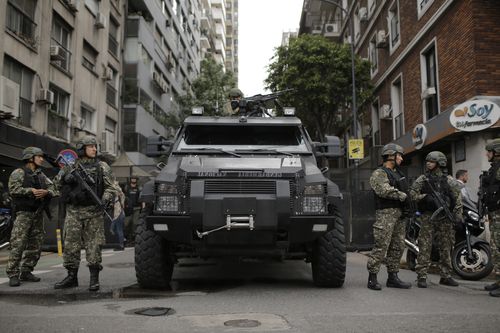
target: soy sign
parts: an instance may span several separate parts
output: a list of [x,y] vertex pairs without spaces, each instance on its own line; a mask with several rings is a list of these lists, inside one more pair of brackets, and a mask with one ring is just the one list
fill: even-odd
[[450,113],[450,122],[452,126],[461,131],[472,132],[483,130],[494,125],[500,118],[500,107],[496,104],[488,100],[472,100],[459,105]]

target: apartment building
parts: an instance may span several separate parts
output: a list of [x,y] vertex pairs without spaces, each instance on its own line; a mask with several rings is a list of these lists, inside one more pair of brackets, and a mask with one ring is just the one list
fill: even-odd
[[[366,149],[392,142],[402,145],[407,153],[405,164],[411,179],[423,171],[423,161],[429,151],[439,150],[447,154],[450,174],[459,169],[468,169],[470,177],[469,184],[474,193],[477,189],[479,173],[489,167],[484,154],[484,145],[488,139],[500,136],[500,2],[484,0],[418,0],[414,1],[392,0],[344,0],[338,2],[344,10],[319,0],[305,0],[304,5],[311,22],[314,17],[318,25],[301,26],[302,33],[325,33],[328,25],[339,23],[339,41],[350,41],[350,19],[353,24],[355,54],[370,60],[372,82],[375,89],[375,99],[369,110],[364,110],[359,135],[364,136]],[[377,149],[372,149],[372,160],[376,158]]]
[[238,0],[226,0],[226,52],[225,69],[233,73],[235,79],[238,83]]
[[154,169],[156,162],[145,155],[147,137],[155,135],[169,136],[175,129],[167,127],[167,114],[177,112],[174,96],[184,94],[189,91],[193,81],[200,73],[200,56],[202,52],[200,45],[200,30],[203,26],[201,0],[135,0],[128,2],[124,58],[123,107],[123,147],[129,160],[135,165],[147,170]]
[[60,150],[73,144],[83,135],[95,135],[104,153],[116,155],[119,148],[120,101],[119,96],[122,63],[120,50],[124,27],[124,0],[99,1],[95,0],[7,0],[0,2],[0,168],[0,180],[5,182],[13,168],[19,166],[22,149],[28,146],[39,146],[50,155],[55,157]]

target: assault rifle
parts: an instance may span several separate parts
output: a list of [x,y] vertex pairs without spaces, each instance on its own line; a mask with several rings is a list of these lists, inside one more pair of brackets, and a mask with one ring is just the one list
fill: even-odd
[[484,189],[484,182],[488,175],[488,171],[483,171],[481,175],[480,176],[480,182],[478,196],[478,213],[480,217],[486,216],[488,213],[488,207],[486,206],[485,199],[484,194],[485,196]]
[[[49,205],[52,198],[51,198],[50,194],[48,194],[43,198],[42,197],[41,202],[39,206],[35,212],[35,216],[41,214],[43,210],[46,214],[49,220],[53,218],[51,214]],[[39,175],[35,174],[32,175],[35,184],[41,189],[43,189],[42,183]]]
[[243,98],[239,100],[235,100],[231,101],[231,108],[235,111],[238,107],[240,116],[262,116],[263,114],[271,116],[268,112],[267,102],[274,101],[279,105],[276,101],[280,95],[289,92],[294,91],[294,89],[286,89],[284,90],[264,95],[260,94],[255,95],[247,98]]
[[442,211],[446,217],[452,222],[455,224],[458,222],[455,217],[453,213],[451,212],[447,202],[443,198],[441,193],[437,191],[436,190],[432,183],[427,176],[426,178],[425,176],[424,180],[428,185],[432,193],[427,195],[430,195],[436,207],[438,207],[431,217],[431,220],[434,220]]
[[89,185],[95,186],[95,180],[91,177],[87,171],[80,163],[76,162],[72,165],[63,155],[59,155],[57,160],[61,160],[64,164],[70,168],[70,173],[73,175],[83,188],[91,197],[94,202],[103,213],[109,220],[109,221],[113,221],[112,217],[109,214],[106,209],[106,206]]

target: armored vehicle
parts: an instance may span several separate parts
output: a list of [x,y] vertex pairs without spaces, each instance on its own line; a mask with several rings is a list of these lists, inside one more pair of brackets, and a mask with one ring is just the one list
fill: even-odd
[[294,116],[272,117],[243,115],[230,117],[189,116],[171,142],[160,137],[149,137],[147,143],[149,156],[169,155],[167,163],[155,180],[144,185],[140,199],[147,204],[137,224],[135,244],[135,266],[138,283],[145,288],[163,288],[168,286],[178,259],[188,257],[210,258],[219,257],[266,258],[279,260],[296,259],[311,262],[314,285],[322,287],[342,287],[345,278],[346,258],[344,225],[340,212],[342,196],[337,185],[324,176],[327,168],[319,168],[317,163],[320,158],[340,156],[339,138],[327,137],[327,143],[314,143],[299,119]]

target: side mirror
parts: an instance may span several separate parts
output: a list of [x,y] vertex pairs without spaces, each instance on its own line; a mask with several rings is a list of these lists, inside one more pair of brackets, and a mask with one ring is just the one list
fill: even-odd
[[320,143],[317,142],[313,143],[314,147],[316,150],[316,156],[330,158],[343,156],[343,152],[341,148],[340,141],[339,137],[335,136],[329,136],[325,136],[326,142]]
[[151,157],[158,157],[163,155],[167,155],[169,154],[173,144],[173,141],[169,140],[166,140],[164,137],[160,136],[151,136],[147,138],[146,152],[146,156]]

